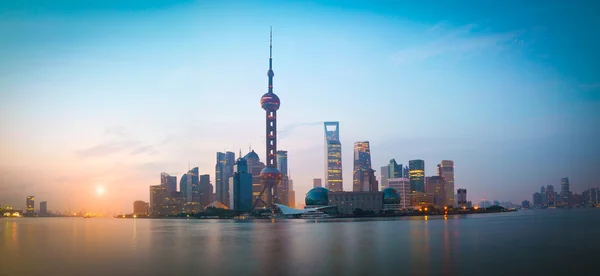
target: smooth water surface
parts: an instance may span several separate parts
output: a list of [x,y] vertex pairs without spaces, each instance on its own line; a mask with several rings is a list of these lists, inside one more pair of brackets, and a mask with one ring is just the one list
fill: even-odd
[[302,220],[263,220],[257,221],[161,219],[41,218],[1,219],[0,275],[301,275],[580,275],[600,275],[600,209],[528,210],[510,213],[455,216],[415,217],[396,219],[361,219],[308,221]]

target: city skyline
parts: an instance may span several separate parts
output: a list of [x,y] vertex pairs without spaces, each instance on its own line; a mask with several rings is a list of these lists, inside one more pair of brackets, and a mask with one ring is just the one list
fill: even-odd
[[[309,8],[290,5],[248,9],[247,16],[255,19],[268,12],[280,15],[251,24],[237,20],[207,29],[198,27],[221,20],[202,12],[202,4],[182,3],[154,11],[141,4],[108,6],[119,12],[106,25],[110,12],[95,4],[70,7],[41,8],[39,13],[18,4],[0,17],[27,35],[20,37],[1,29],[8,42],[0,56],[5,62],[0,69],[7,77],[0,80],[1,120],[3,157],[0,161],[0,203],[19,206],[28,194],[51,204],[53,210],[74,209],[110,209],[117,212],[131,209],[131,201],[148,199],[148,186],[158,185],[162,171],[177,177],[197,166],[201,175],[210,174],[211,184],[215,186],[215,152],[253,148],[265,162],[264,111],[259,109],[256,97],[264,92],[265,29],[274,24],[277,35],[278,93],[285,98],[285,108],[280,113],[279,148],[289,151],[289,170],[293,172],[297,202],[301,202],[315,177],[324,178],[322,122],[340,121],[344,190],[352,190],[352,145],[357,141],[370,140],[373,166],[378,169],[394,157],[401,165],[418,158],[425,161],[425,176],[435,176],[439,159],[456,161],[456,188],[467,188],[470,199],[490,198],[518,202],[531,198],[531,191],[548,184],[558,188],[562,177],[569,177],[571,190],[578,193],[598,185],[593,174],[600,148],[593,140],[597,133],[598,76],[573,66],[577,62],[590,69],[598,54],[588,51],[587,62],[575,51],[568,62],[557,49],[550,45],[566,34],[547,21],[559,10],[573,19],[570,23],[588,31],[573,11],[586,12],[583,8],[552,6],[534,10],[543,20],[536,26],[519,13],[514,16],[522,25],[498,24],[488,12],[478,16],[461,14],[465,18],[421,17],[400,12],[402,8],[389,6],[401,19],[373,17],[387,14],[379,7],[357,12],[353,3],[339,8],[324,3],[308,5],[318,10],[312,15],[313,25],[303,18]],[[417,100],[431,106],[424,111],[418,106],[406,105],[393,112],[397,104]],[[351,16],[366,20],[367,25],[344,25]],[[495,180],[488,177],[499,171],[511,172]],[[224,105],[229,112],[212,117]],[[57,37],[50,37],[35,30],[41,28]],[[355,107],[363,109],[360,116],[353,115]],[[38,20],[29,26],[22,22],[28,19]],[[423,15],[427,9],[411,5]],[[587,37],[574,34],[582,44]],[[522,10],[531,12],[534,7],[524,5]],[[322,67],[313,67],[317,56]],[[409,41],[401,44],[395,34]],[[390,101],[381,102],[377,97],[389,97]],[[545,42],[533,42],[547,34]],[[586,46],[593,48],[595,41],[587,41]],[[452,113],[439,108],[451,106]],[[306,112],[307,106],[320,112]],[[371,98],[360,97],[366,90]],[[234,19],[234,11],[224,15]],[[244,40],[243,47],[233,41]],[[414,112],[422,113],[413,121]],[[498,8],[510,9],[510,4]],[[311,100],[320,97],[322,103]]]

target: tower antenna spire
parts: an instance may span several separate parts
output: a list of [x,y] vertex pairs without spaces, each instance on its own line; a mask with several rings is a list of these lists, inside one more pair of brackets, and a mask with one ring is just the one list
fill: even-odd
[[270,34],[269,54],[269,61],[268,80],[268,93],[273,93],[273,79],[274,73],[272,69],[272,27],[271,25]]

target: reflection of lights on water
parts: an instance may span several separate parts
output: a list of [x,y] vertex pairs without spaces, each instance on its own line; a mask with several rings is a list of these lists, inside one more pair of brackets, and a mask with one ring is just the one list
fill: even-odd
[[424,216],[424,220],[427,221],[428,220],[428,216]]
[[137,218],[137,215],[134,215],[133,218]]

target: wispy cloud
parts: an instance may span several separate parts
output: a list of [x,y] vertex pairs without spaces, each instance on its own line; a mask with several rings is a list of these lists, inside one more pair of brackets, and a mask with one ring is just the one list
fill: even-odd
[[113,135],[121,138],[126,136],[127,134],[127,128],[123,126],[109,126],[108,128],[107,126],[104,132],[104,133],[108,135]]
[[471,24],[456,28],[448,28],[446,24],[442,22],[435,25],[428,29],[426,33],[435,37],[422,44],[403,49],[393,55],[392,59],[397,62],[402,64],[418,62],[437,57],[448,55],[456,55],[471,54],[485,50],[501,50],[507,45],[522,43],[519,39],[521,32],[493,33],[476,32],[477,25]]
[[297,129],[303,127],[322,125],[324,125],[323,124],[322,120],[321,122],[306,122],[293,124],[285,126],[283,129],[278,131],[278,138],[281,139],[285,138],[288,134],[289,135]]
[[84,158],[99,157],[103,157],[112,154],[117,153],[130,148],[139,146],[139,142],[135,141],[112,141],[108,142],[105,142],[89,148],[81,150],[78,150],[75,152],[77,156]]

